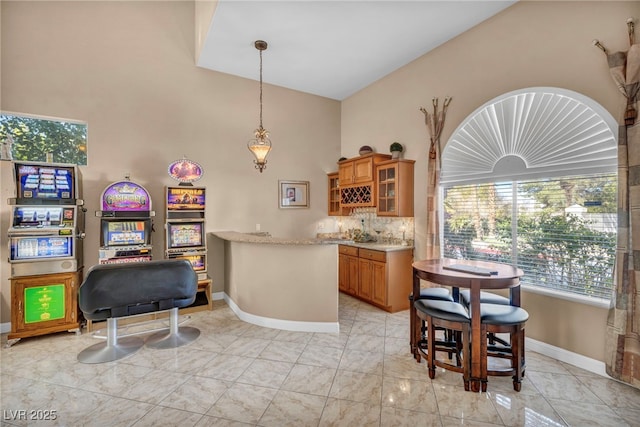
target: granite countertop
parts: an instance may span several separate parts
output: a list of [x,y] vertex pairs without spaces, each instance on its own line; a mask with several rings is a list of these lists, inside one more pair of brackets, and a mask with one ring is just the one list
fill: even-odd
[[395,251],[412,249],[412,247],[395,244],[380,244],[376,242],[359,243],[349,239],[326,237],[328,238],[310,238],[306,239],[284,238],[273,237],[268,233],[264,232],[252,233],[244,233],[232,231],[215,231],[210,233],[221,239],[234,242],[247,243],[267,244],[288,245],[316,245],[339,244],[380,251]]
[[254,233],[246,233],[231,231],[215,231],[210,233],[224,240],[235,242],[246,243],[288,245],[316,245],[335,244],[339,243],[340,239],[326,239],[310,238],[306,239],[288,238],[280,238],[271,236],[269,233],[262,232]]

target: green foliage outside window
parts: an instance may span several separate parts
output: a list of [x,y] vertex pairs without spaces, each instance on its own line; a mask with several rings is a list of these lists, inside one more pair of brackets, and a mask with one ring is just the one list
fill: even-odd
[[609,299],[612,291],[615,259],[617,216],[617,175],[594,175],[590,176],[538,180],[525,182],[509,182],[445,187],[443,248],[444,256],[449,258],[486,260],[514,264],[525,272],[522,283],[597,298]]
[[47,153],[52,157],[52,162],[87,165],[87,124],[78,122],[40,118],[2,113],[0,117],[0,141],[6,142],[9,135],[12,141],[11,150],[13,160],[48,162]]

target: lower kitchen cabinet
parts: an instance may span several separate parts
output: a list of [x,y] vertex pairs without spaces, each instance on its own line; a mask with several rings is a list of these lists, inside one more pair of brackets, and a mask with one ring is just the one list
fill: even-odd
[[340,245],[339,256],[339,290],[352,295],[357,295],[358,291],[358,248]]
[[339,245],[339,289],[343,292],[390,312],[402,311],[409,308],[408,296],[412,289],[412,274],[413,250],[409,248],[395,251],[382,251]]

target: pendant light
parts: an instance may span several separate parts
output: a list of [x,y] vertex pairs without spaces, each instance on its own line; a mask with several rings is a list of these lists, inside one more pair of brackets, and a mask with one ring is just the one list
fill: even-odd
[[255,138],[251,139],[247,144],[248,148],[253,154],[255,157],[254,163],[257,170],[258,168],[261,174],[266,167],[266,158],[271,148],[271,142],[269,138],[269,134],[267,130],[263,128],[262,121],[262,51],[267,50],[267,42],[258,39],[255,43],[255,47],[260,51],[260,104],[259,127],[254,132]]

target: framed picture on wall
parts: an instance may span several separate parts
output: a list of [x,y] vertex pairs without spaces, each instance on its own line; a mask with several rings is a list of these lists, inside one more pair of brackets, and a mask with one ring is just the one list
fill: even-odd
[[309,208],[309,181],[298,181],[278,180],[279,188],[279,207],[284,209],[287,208]]

